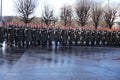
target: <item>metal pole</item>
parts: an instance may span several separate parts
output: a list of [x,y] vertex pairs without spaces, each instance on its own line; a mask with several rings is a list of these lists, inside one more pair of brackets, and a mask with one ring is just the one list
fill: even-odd
[[108,0],[108,10],[109,8],[109,1],[111,0]]
[[0,14],[1,18],[1,22],[2,20],[2,0],[1,1],[1,14],[0,12],[1,16]]

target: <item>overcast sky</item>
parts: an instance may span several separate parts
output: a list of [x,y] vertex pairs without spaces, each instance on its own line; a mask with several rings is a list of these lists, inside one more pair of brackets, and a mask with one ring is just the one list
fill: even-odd
[[[59,13],[61,11],[59,11],[62,6],[66,4],[69,4],[74,5],[76,1],[77,0],[37,0],[39,1],[39,5],[36,10],[35,15],[35,16],[39,16],[37,17],[41,16],[41,13],[44,5],[47,4],[53,9],[54,9],[55,13]],[[17,15],[15,8],[15,3],[14,5],[15,0],[3,0],[3,16],[13,16]],[[114,4],[115,5],[119,3],[120,1],[120,0],[110,0],[110,4]],[[108,0],[97,0],[95,1],[102,2],[102,5],[106,5],[108,2]]]

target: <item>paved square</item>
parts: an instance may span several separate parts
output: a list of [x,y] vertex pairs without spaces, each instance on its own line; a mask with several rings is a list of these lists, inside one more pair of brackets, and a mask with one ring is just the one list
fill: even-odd
[[3,52],[1,52],[0,57],[0,79],[5,80],[120,80],[120,76],[119,78],[120,72],[120,49],[116,48],[106,48],[82,47],[58,47],[54,48],[48,47],[40,47],[36,48],[32,48],[24,50],[22,49],[16,49],[15,47],[14,51],[11,52],[7,50],[9,52],[5,52],[3,55]]

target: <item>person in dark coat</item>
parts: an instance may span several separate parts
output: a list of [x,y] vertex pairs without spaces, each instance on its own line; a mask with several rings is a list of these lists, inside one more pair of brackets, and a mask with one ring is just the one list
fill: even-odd
[[73,45],[73,41],[75,40],[75,34],[73,29],[69,30],[69,45]]
[[112,34],[112,46],[115,46],[116,44],[116,39],[117,41],[116,35],[116,31],[113,31]]
[[40,39],[39,37],[40,43],[37,44],[42,45],[42,28],[39,28],[39,35]]
[[80,39],[81,33],[79,29],[77,29],[75,33],[76,37],[75,38],[75,43],[77,46],[80,41]]
[[120,46],[120,31],[118,31],[118,36],[117,43],[118,41],[118,46]]
[[102,35],[101,33],[102,37],[102,45],[104,46],[105,45],[105,41],[106,31],[102,31]]
[[18,45],[19,38],[18,34],[19,36],[19,28],[15,28],[14,32],[15,34],[14,38],[15,36],[15,45]]
[[27,47],[29,44],[30,43],[32,42],[32,34],[31,29],[27,29],[26,32],[25,39]]
[[25,36],[24,29],[22,27],[18,32],[19,41],[19,45],[21,45],[21,42],[24,47]]
[[40,36],[41,33],[39,28],[37,31],[36,29],[35,36],[35,40],[37,41],[34,41],[38,44],[36,45],[40,45],[40,40],[41,36],[40,38],[41,34]]
[[118,42],[119,39],[119,35],[118,37],[119,31],[116,31],[116,46],[119,46],[119,40]]
[[8,37],[7,33],[8,29],[7,31],[7,26],[5,26],[4,29],[4,40],[7,41],[7,35]]
[[32,41],[31,42],[32,45],[36,45],[36,37],[35,32],[36,34],[36,29],[35,28],[31,28]]
[[100,31],[98,29],[95,35],[95,38],[96,46],[99,46],[100,44]]
[[106,31],[105,40],[105,45],[108,46],[109,44],[109,39],[110,35],[109,37],[109,31]]
[[8,30],[8,45],[12,46],[14,42],[15,38],[14,39],[15,34],[14,33],[14,29],[10,27]]
[[84,35],[84,40],[86,44],[84,45],[89,46],[90,46],[92,41],[92,31],[90,30],[85,30]]
[[84,43],[84,36],[85,38],[84,33],[85,33],[83,29],[81,31],[80,43],[82,46]]
[[46,46],[47,45],[47,41],[48,37],[47,29],[43,28],[41,32],[41,36],[42,46]]
[[61,37],[61,33],[59,29],[56,29],[55,32],[55,45],[58,46],[58,41],[60,44]]
[[0,45],[1,47],[4,40],[5,36],[4,38],[5,32],[5,31],[4,27],[0,27]]
[[91,44],[92,46],[95,45],[95,35],[96,31],[94,30],[92,30],[91,35],[92,40],[91,38]]
[[49,29],[48,32],[48,43],[50,47],[52,44],[53,39],[54,41],[54,35],[55,37],[54,32],[54,30],[53,29]]
[[68,37],[68,35],[67,30],[63,29],[61,33],[61,43],[63,46],[67,45]]

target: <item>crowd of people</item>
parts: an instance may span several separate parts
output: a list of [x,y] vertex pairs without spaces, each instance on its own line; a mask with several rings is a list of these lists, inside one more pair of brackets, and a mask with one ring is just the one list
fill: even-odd
[[8,45],[13,46],[11,45],[26,46],[32,45],[45,46],[53,46],[51,45],[55,44],[55,46],[61,46],[59,45],[66,46],[80,46],[78,45],[85,46],[120,46],[120,32],[119,30],[115,31],[111,30],[93,30],[77,28],[78,29],[66,29],[58,28],[42,27],[31,27],[21,26],[11,25],[7,25],[9,26],[0,27],[0,43],[3,43],[4,40],[7,44]]

